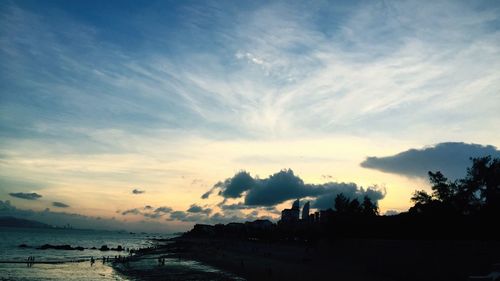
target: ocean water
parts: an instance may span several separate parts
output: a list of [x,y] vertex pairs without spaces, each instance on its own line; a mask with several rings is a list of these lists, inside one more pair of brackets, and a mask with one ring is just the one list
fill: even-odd
[[[154,246],[153,238],[171,238],[176,235],[155,235],[142,233],[134,234],[122,232],[87,230],[57,229],[13,228],[0,228],[0,281],[63,280],[81,281],[98,280],[141,280],[140,276],[130,277],[122,274],[114,269],[111,264],[102,262],[102,256],[112,257],[120,255],[128,255],[127,252],[110,251],[102,252],[97,249],[106,244],[109,248],[115,248],[120,245],[124,248],[134,249]],[[215,268],[195,261],[167,258],[165,264],[160,268],[155,257],[131,262],[131,266],[147,272],[153,272],[163,269],[168,275],[161,274],[158,280],[244,280],[228,273]],[[86,248],[96,247],[97,250],[87,249],[82,251],[76,250],[56,250],[52,249],[40,250],[35,248],[45,244],[80,246]],[[28,266],[25,260],[32,255],[35,259],[35,264]],[[96,261],[93,265],[89,264],[92,256]],[[19,247],[22,243],[30,246],[26,248]]]
[[[98,250],[86,249],[82,251],[76,250],[56,250],[52,249],[40,250],[35,248],[45,244],[80,246],[85,248],[100,247],[105,244],[110,248],[114,248],[120,245],[125,248],[141,248],[151,246],[153,242],[149,239],[153,237],[147,234],[132,234],[125,232],[86,230],[60,229],[16,228],[0,228],[0,280],[129,280],[125,277],[120,275],[109,266],[98,261],[90,267],[90,257],[99,258],[106,256],[127,255],[127,252],[110,251],[102,252]],[[29,268],[25,262],[28,256],[33,256],[36,263]],[[28,248],[20,248],[20,244],[27,244]],[[59,262],[52,264],[48,264],[44,262]]]
[[[0,261],[25,261],[28,256],[34,256],[36,261],[69,261],[81,259],[99,258],[103,256],[127,255],[127,252],[111,251],[102,252],[98,250],[86,249],[84,251],[74,250],[56,250],[52,249],[42,250],[35,249],[43,244],[80,246],[85,248],[100,247],[105,244],[110,248],[115,248],[120,245],[125,248],[143,248],[153,245],[150,238],[161,237],[173,237],[167,235],[133,234],[126,232],[100,231],[92,230],[56,229],[20,228],[0,228]],[[18,246],[21,244],[25,244],[29,246],[28,248],[22,248]]]

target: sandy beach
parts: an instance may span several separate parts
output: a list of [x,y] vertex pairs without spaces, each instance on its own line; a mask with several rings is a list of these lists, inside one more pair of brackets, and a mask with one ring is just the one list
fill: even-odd
[[490,271],[491,265],[500,261],[500,243],[488,241],[425,241],[401,240],[345,239],[319,242],[314,245],[309,245],[294,243],[274,243],[254,241],[198,238],[177,238],[175,242],[158,248],[137,258],[137,260],[146,259],[149,263],[137,263],[133,265],[120,265],[118,269],[121,273],[141,280],[168,280],[168,269],[157,265],[156,257],[163,256],[171,260],[188,262],[199,261],[203,265],[208,265],[234,274],[211,279],[204,276],[202,280],[234,280],[241,277],[247,280],[416,280],[467,280],[468,276],[486,274]]

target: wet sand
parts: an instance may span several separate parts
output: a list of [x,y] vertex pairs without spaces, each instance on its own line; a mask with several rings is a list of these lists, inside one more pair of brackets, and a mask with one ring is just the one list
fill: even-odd
[[[294,243],[272,243],[253,241],[219,239],[179,238],[176,242],[162,247],[139,258],[155,257],[159,255],[174,260],[190,262],[194,260],[234,274],[222,280],[234,280],[236,275],[249,280],[400,280],[468,280],[468,276],[488,274],[492,264],[500,262],[500,243],[489,241],[436,241],[346,239],[318,242],[314,246]],[[162,278],[168,269],[157,266],[153,268],[142,267],[138,264],[135,268],[120,268],[119,271],[126,275],[145,280],[171,280]],[[202,276],[197,280],[213,280]]]
[[30,267],[27,267],[25,263],[4,263],[0,264],[0,281],[29,281],[38,280],[71,281],[87,281],[92,280],[115,281],[124,281],[131,280],[126,276],[120,275],[111,267],[100,263],[96,263],[92,266],[90,266],[90,262],[86,261],[84,262],[59,262],[55,263],[45,262],[37,262]]
[[[232,273],[192,259],[188,259],[185,257],[181,259],[179,255],[173,253],[171,248],[162,247],[158,249],[152,249],[143,254],[130,258],[126,263],[113,263],[114,269],[122,275],[127,277],[131,280],[170,280],[174,281],[191,280],[209,280],[220,281],[233,280],[238,281],[245,280]],[[163,263],[159,263],[159,259],[164,259]]]

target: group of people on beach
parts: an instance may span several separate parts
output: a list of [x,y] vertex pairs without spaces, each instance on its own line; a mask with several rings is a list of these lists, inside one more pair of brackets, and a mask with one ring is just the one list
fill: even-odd
[[163,257],[159,257],[158,260],[159,265],[165,265],[165,258]]
[[[125,263],[129,261],[129,257],[118,255],[119,256],[114,256],[114,258],[107,256],[102,256],[102,263],[104,264],[107,262],[121,263]],[[90,260],[91,267],[95,263],[96,259],[95,261],[94,257],[91,257]]]
[[27,267],[32,267],[35,262],[35,257],[33,256],[29,256],[27,259]]

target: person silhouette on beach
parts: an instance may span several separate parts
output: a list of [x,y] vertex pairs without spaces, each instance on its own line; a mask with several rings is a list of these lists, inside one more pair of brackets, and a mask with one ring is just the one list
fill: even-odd
[[90,260],[91,268],[95,262],[95,260],[92,256]]
[[32,267],[34,263],[35,258],[33,257],[35,256],[29,256],[28,258],[27,265],[28,267]]

